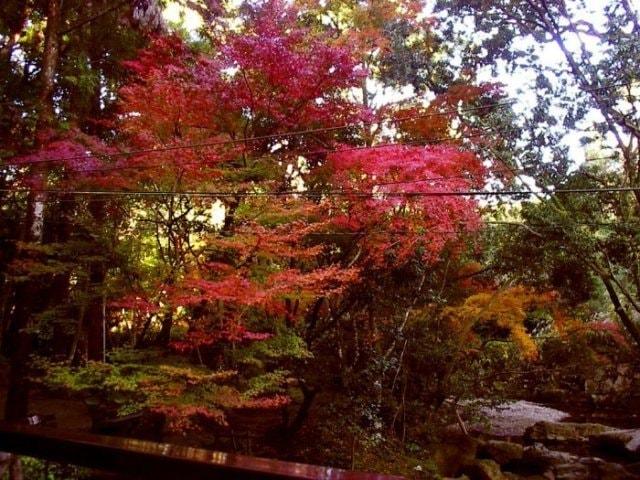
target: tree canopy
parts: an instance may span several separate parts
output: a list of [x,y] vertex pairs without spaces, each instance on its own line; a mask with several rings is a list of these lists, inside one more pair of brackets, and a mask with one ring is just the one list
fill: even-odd
[[[0,346],[8,373],[5,419],[26,418],[33,390],[83,399],[95,424],[131,415],[160,420],[161,435],[234,434],[248,428],[261,439],[261,453],[314,460],[318,451],[286,450],[290,438],[320,435],[342,453],[350,439],[365,438],[365,449],[387,441],[420,446],[447,422],[460,420],[451,400],[521,395],[527,385],[501,381],[504,372],[549,367],[556,357],[600,365],[635,360],[640,347],[640,153],[638,13],[627,0],[609,0],[600,6],[578,0],[506,1],[349,1],[91,1],[31,0],[0,5]],[[195,15],[199,25],[166,21],[168,7]],[[530,80],[527,91],[513,92],[518,79]],[[324,452],[326,463],[347,461]]]

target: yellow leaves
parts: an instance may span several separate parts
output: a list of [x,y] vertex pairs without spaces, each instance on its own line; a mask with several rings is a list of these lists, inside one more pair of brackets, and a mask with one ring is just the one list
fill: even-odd
[[553,293],[539,293],[529,288],[522,286],[515,286],[503,290],[481,292],[467,298],[463,304],[457,307],[448,307],[443,312],[443,316],[452,332],[463,342],[468,341],[474,337],[473,329],[482,326],[507,333],[510,339],[519,347],[523,357],[532,360],[538,357],[538,349],[533,339],[527,332],[524,324],[528,312],[536,308],[547,306],[553,301],[554,297]]
[[537,346],[531,337],[526,331],[523,325],[513,325],[510,330],[510,335],[513,341],[520,347],[523,357],[527,359],[533,360],[538,357],[538,350]]

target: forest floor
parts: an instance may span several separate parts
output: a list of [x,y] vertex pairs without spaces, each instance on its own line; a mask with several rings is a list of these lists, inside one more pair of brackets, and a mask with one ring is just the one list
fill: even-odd
[[[577,409],[569,401],[562,405],[547,406],[523,400],[518,400],[479,408],[480,417],[466,419],[466,426],[476,440],[471,441],[473,452],[463,452],[471,455],[471,462],[485,467],[488,461],[497,468],[496,472],[510,472],[508,465],[504,471],[504,466],[491,457],[496,447],[514,449],[522,455],[536,455],[547,463],[562,458],[562,469],[569,465],[576,471],[589,467],[590,476],[598,461],[610,468],[638,468],[636,455],[627,459],[604,455],[591,449],[583,442],[560,442],[543,438],[531,440],[531,431],[543,424],[566,426],[577,431],[594,423],[608,427],[632,429],[640,427],[640,412],[620,411],[588,411],[583,408]],[[90,431],[92,427],[91,414],[83,401],[67,398],[56,398],[34,387],[30,399],[29,414],[54,419],[52,425],[61,429],[81,431]],[[393,459],[388,460],[392,463],[377,466],[379,470],[388,470],[393,474],[395,469],[412,479],[413,467],[401,468],[399,464],[393,467]],[[6,372],[0,370],[0,408],[4,409],[6,394]],[[451,468],[451,472],[460,473],[455,465],[457,452],[454,456],[443,460],[444,469]],[[608,474],[598,478],[640,478],[640,476],[626,476],[619,477],[620,471],[614,469]],[[451,425],[452,439],[460,435],[459,425]],[[331,463],[330,454],[323,463]],[[189,442],[189,438],[182,438],[182,442]],[[292,458],[303,462],[305,458]],[[427,478],[417,474],[414,478]],[[437,445],[432,452],[439,450]],[[278,455],[274,449],[273,455]]]

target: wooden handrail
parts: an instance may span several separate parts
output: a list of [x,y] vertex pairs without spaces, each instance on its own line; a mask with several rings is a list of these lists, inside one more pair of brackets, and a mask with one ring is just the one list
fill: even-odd
[[326,467],[226,453],[178,445],[68,431],[58,429],[12,424],[0,421],[0,450],[47,460],[98,469],[110,472],[157,480],[164,479],[206,480],[219,479],[292,479],[371,480],[397,480],[401,478],[379,474],[355,472]]

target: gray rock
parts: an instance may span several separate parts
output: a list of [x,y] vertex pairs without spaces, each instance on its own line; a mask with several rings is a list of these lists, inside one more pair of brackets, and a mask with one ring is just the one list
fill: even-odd
[[568,463],[564,464],[555,465],[553,469],[555,476],[555,480],[585,480],[592,478],[591,473],[589,467],[583,464],[579,463]]
[[608,463],[605,467],[600,470],[599,475],[600,480],[636,480],[640,479],[640,478],[637,474],[633,474],[622,466],[618,464]]
[[584,391],[596,405],[617,405],[626,400],[636,389],[637,382],[635,370],[631,364],[620,364],[613,366],[613,365],[596,368],[589,377],[585,380]]
[[621,480],[636,479],[639,477],[633,474],[620,464],[606,462],[598,458],[584,458],[580,460],[581,464],[588,466],[590,470],[592,478],[598,478],[602,480]]
[[640,462],[634,462],[636,463],[628,464],[624,467],[632,473],[640,477]]
[[555,476],[551,470],[549,470],[540,475],[530,475],[522,477],[518,477],[527,480],[555,480]]
[[522,445],[516,443],[496,440],[489,440],[480,445],[478,449],[478,455],[487,458],[492,459],[500,465],[504,465],[512,461],[522,459],[524,449]]
[[572,423],[550,422],[545,421],[537,423],[527,429],[524,436],[527,441],[531,442],[554,443],[560,443],[565,442],[572,443],[587,442],[591,436],[616,430],[610,427],[593,423]]
[[523,478],[522,477],[514,473],[506,471],[503,471],[502,473],[504,478],[508,480],[520,480]]
[[591,435],[589,441],[594,447],[614,453],[624,455],[633,458],[640,459],[640,429],[630,429],[626,430],[612,430]]
[[545,470],[558,465],[564,465],[568,464],[579,463],[580,457],[566,452],[551,450],[540,443],[538,443],[524,448],[522,460],[527,464],[536,467],[541,470]]
[[478,441],[472,438],[463,436],[452,436],[445,442],[441,442],[436,445],[432,454],[432,458],[438,468],[438,471],[444,476],[454,477],[460,474],[461,466],[475,461],[478,445]]
[[495,461],[487,459],[482,460],[475,460],[474,462],[470,463],[464,467],[463,472],[466,475],[472,480],[506,480],[509,478],[504,475],[499,466]]
[[480,410],[481,415],[485,417],[488,426],[482,425],[472,425],[473,429],[488,434],[499,437],[522,437],[527,429],[537,423],[543,421],[558,422],[569,417],[567,413],[531,402],[525,401],[517,401],[513,402],[508,402],[492,407],[482,407]]
[[633,474],[619,464],[606,462],[600,458],[592,457],[581,457],[565,452],[551,450],[539,443],[524,449],[523,460],[529,465],[539,469],[553,472],[553,477],[557,480],[585,480],[589,479],[612,480],[623,480],[638,479],[639,477]]

